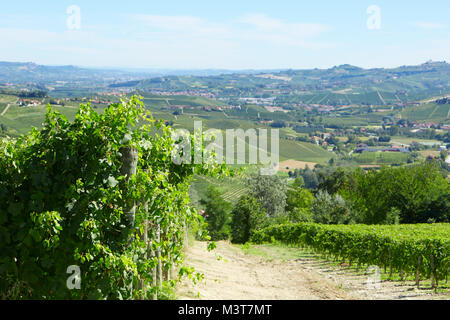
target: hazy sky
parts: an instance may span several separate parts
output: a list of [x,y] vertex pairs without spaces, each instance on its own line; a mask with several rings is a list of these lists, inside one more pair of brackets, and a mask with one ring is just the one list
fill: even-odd
[[388,67],[422,63],[430,59],[450,61],[450,1],[362,0],[313,0],[309,1],[293,0],[228,0],[224,1],[208,0],[172,0],[158,1],[148,0],[106,1],[100,0],[8,1],[2,0],[0,7],[0,61],[32,61],[40,64],[115,67],[188,69],[222,68],[231,69],[325,68],[346,63],[363,67]]

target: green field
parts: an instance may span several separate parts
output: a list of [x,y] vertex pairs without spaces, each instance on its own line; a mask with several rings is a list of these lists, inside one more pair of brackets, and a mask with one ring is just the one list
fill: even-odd
[[209,186],[217,188],[222,195],[223,199],[233,204],[237,202],[241,196],[245,195],[248,191],[248,185],[247,181],[250,176],[258,171],[259,166],[230,166],[237,171],[241,167],[241,174],[234,177],[226,177],[222,179],[218,179],[202,176],[197,176],[191,186],[190,194],[192,202],[200,207],[199,202],[200,199],[205,198],[206,192]]
[[418,121],[427,121],[444,122],[450,120],[450,104],[444,104],[438,105],[440,104],[431,103],[433,104],[427,104],[419,106],[409,107],[401,112],[402,117],[409,120]]
[[[7,126],[9,135],[19,135],[24,134],[30,131],[32,127],[41,128],[44,121],[47,110],[47,106],[35,106],[21,107],[12,104],[5,114],[0,117],[0,122]],[[78,110],[78,106],[72,105],[67,105],[65,106],[52,106],[52,109],[66,116],[69,120],[73,120]],[[94,107],[100,112],[104,109],[104,105],[99,107]],[[3,108],[0,108],[0,115]]]
[[0,94],[0,102],[3,103],[9,104],[10,103],[15,103],[17,101],[17,97],[15,96]]
[[144,94],[143,97],[144,104],[150,107],[155,107],[160,108],[172,106],[188,106],[192,107],[207,106],[222,106],[226,104],[224,102],[209,99],[204,97],[192,96],[181,95],[165,96],[154,95],[148,94]]
[[353,160],[360,164],[405,164],[410,157],[410,154],[406,153],[390,152],[365,152],[361,154],[352,154],[352,160]]
[[[239,198],[248,191],[247,179],[250,174],[257,172],[260,166],[258,165],[248,165],[243,167],[244,170],[242,176],[231,178],[227,178],[220,180],[202,177],[197,177],[192,186],[191,195],[194,201],[197,201],[205,196],[208,186],[214,186],[221,192],[224,199],[231,203],[236,203]],[[303,142],[280,139],[280,162],[288,159],[311,162],[324,163],[330,159],[333,154],[314,144]],[[246,141],[246,152],[248,155],[249,146]],[[287,177],[287,173],[280,173],[280,175]]]
[[417,143],[431,144],[435,144],[440,145],[443,143],[437,140],[432,140],[416,138],[413,138],[401,136],[394,136],[392,137],[391,138],[391,142],[400,144],[409,145],[414,141],[419,142]]
[[318,146],[314,144],[300,141],[296,141],[280,139],[280,161],[288,160],[290,159],[310,162],[325,163],[333,157],[333,153],[329,152]]

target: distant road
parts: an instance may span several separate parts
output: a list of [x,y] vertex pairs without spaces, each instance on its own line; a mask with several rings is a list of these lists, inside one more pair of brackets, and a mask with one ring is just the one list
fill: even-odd
[[10,108],[10,104],[8,104],[1,114],[0,115],[0,116],[4,116],[4,115],[8,110]]

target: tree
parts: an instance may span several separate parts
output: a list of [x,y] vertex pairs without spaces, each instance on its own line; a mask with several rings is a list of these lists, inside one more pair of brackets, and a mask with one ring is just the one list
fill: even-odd
[[275,175],[255,175],[249,179],[249,184],[251,192],[253,197],[257,199],[266,213],[270,216],[274,216],[278,215],[283,214],[286,204],[286,184],[279,176]]
[[310,189],[314,189],[318,187],[319,181],[316,172],[310,169],[309,166],[306,166],[304,170],[302,170],[301,176],[303,177],[306,188]]
[[277,121],[272,122],[270,126],[273,128],[282,128],[286,127],[286,122],[285,122],[281,120],[277,120]]
[[309,210],[314,199],[314,197],[310,191],[304,188],[298,187],[293,188],[295,189],[291,189],[287,190],[286,209],[286,211],[292,211],[296,208],[302,208],[307,209]]
[[334,171],[330,174],[324,176],[322,181],[318,184],[318,189],[327,191],[329,194],[333,194],[337,193],[340,189],[345,187],[349,187],[349,185],[353,185],[355,183],[352,178],[352,175],[343,168],[339,167]]
[[316,223],[329,224],[342,224],[347,223],[351,220],[350,210],[345,200],[341,196],[337,194],[333,196],[325,191],[319,190],[313,202],[311,210],[313,214],[313,218]]
[[268,219],[266,214],[261,207],[260,203],[253,197],[247,195],[240,198],[238,202],[234,207],[232,212],[231,233],[232,243],[245,243],[249,240],[253,233],[255,231],[265,227],[267,225]]
[[303,188],[305,185],[303,177],[299,175],[299,176],[296,177],[294,182],[294,186],[299,188]]
[[395,136],[400,132],[400,128],[396,126],[391,126],[389,129],[389,135],[391,136]]
[[441,150],[440,153],[440,159],[445,162],[446,158],[447,158],[448,154],[446,150]]
[[208,225],[208,230],[213,241],[224,240],[228,239],[230,235],[230,221],[231,223],[230,211],[231,207],[229,203],[222,199],[220,193],[217,189],[213,187],[209,187],[206,194],[206,198],[201,200],[200,203],[205,206],[206,221]]
[[326,139],[325,140],[328,144],[332,144],[335,145],[339,144],[340,141],[339,140],[335,135],[332,135],[330,136]]
[[380,136],[378,140],[380,142],[385,142],[387,143],[391,141],[391,137],[386,135],[384,136]]
[[448,222],[450,184],[444,177],[437,163],[432,162],[407,167],[393,168],[384,167],[379,171],[372,170],[366,173],[361,170],[353,172],[352,177],[354,184],[344,186],[338,191],[346,200],[352,202],[355,208],[361,215],[361,223],[370,224],[382,224],[389,223],[388,215],[392,208],[399,210],[400,223],[426,223],[430,217],[435,218],[437,222]]
[[314,197],[311,192],[307,189],[297,186],[293,189],[289,189],[287,192],[286,210],[288,213],[289,220],[292,222],[307,222],[312,220],[311,209],[312,204],[314,200]]

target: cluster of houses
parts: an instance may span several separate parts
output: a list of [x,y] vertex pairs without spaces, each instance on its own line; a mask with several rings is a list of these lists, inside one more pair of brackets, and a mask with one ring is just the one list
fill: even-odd
[[[412,132],[417,132],[421,130],[427,129],[436,128],[440,125],[439,124],[435,122],[427,121],[428,122],[418,123],[414,122],[411,124]],[[408,127],[408,123],[406,122],[401,126],[406,127]]]
[[267,98],[239,98],[238,100],[245,103],[252,104],[268,106],[273,106],[276,97],[271,97]]
[[40,100],[30,99],[19,99],[17,104],[21,107],[28,106],[36,106],[41,105],[41,101]]
[[102,99],[98,98],[94,98],[90,100],[91,103],[98,104],[106,104],[108,105],[112,103],[112,101],[110,100]]
[[155,95],[168,96],[194,96],[203,97],[211,99],[215,99],[216,97],[217,96],[213,93],[204,91],[195,91],[197,90],[189,91],[167,91],[154,88],[150,89],[148,92]]
[[241,106],[226,105],[222,106],[200,106],[180,105],[169,105],[171,106],[166,106],[161,109],[164,110],[173,110],[178,111],[181,115],[185,109],[188,110],[201,110],[210,112],[211,111],[218,111],[231,110],[235,109],[237,110],[241,110]]

